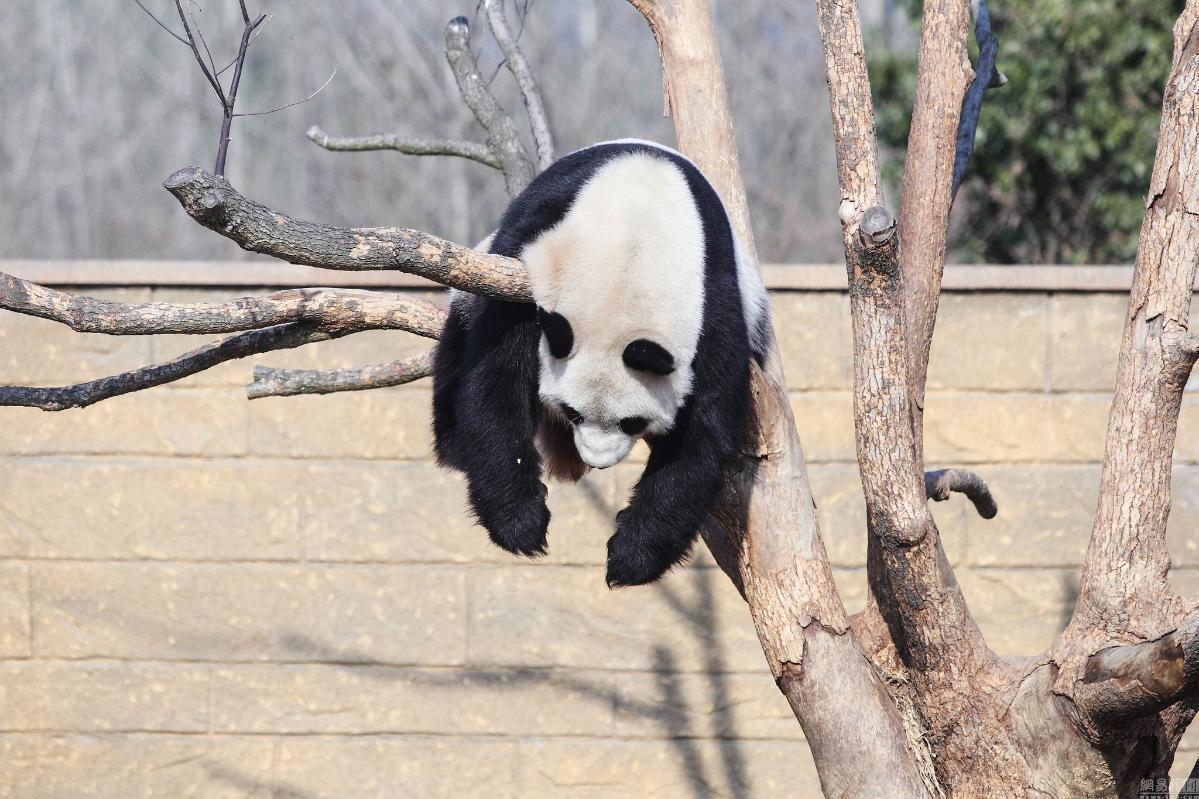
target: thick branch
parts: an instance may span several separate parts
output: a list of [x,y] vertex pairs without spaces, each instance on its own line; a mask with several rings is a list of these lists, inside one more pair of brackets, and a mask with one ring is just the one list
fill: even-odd
[[204,226],[230,239],[246,250],[279,258],[293,263],[340,270],[393,270],[418,275],[468,292],[511,301],[526,302],[532,298],[525,268],[515,259],[481,253],[416,230],[395,227],[348,229],[297,220],[240,195],[225,178],[207,173],[199,167],[187,167],[170,176],[164,184],[191,217]]
[[962,493],[972,502],[981,517],[987,519],[994,518],[998,512],[998,507],[985,481],[977,474],[969,470],[957,469],[947,469],[927,472],[924,476],[925,491],[928,498],[938,502],[947,501],[952,493]]
[[1172,458],[1183,391],[1196,358],[1195,337],[1187,328],[1199,253],[1199,102],[1194,89],[1199,82],[1199,2],[1191,0],[1174,28],[1175,56],[1165,93],[1157,154],[1140,239],[1108,428],[1098,510],[1080,584],[1080,599],[1071,628],[1078,633],[1089,631],[1084,644],[1152,638],[1190,612],[1188,604],[1176,602],[1166,579],[1170,561],[1165,536],[1169,508]]
[[903,175],[900,219],[901,263],[906,283],[907,331],[909,360],[908,377],[917,465],[923,469],[923,411],[928,359],[938,306],[945,254],[955,158],[954,142],[958,132],[965,91],[972,75],[967,49],[970,15],[969,0],[930,0],[923,4],[923,24],[918,60],[917,89]]
[[850,294],[854,349],[854,408],[858,460],[866,502],[869,531],[868,566],[871,594],[860,628],[884,661],[886,651],[893,645],[914,689],[913,698],[928,727],[933,751],[1003,765],[1010,755],[973,725],[960,725],[960,719],[974,713],[979,687],[973,679],[993,662],[943,551],[927,502],[915,445],[907,377],[909,360],[903,272],[899,263],[895,219],[884,207],[866,205],[880,196],[874,118],[856,3],[821,0],[816,4],[825,54],[842,198],[841,213]]
[[309,322],[285,324],[239,334],[194,350],[169,361],[72,386],[43,388],[27,387],[0,387],[0,406],[26,406],[52,411],[86,407],[102,400],[175,381],[210,368],[224,362],[270,351],[293,348],[338,337],[354,331],[329,332]]
[[528,116],[537,152],[539,170],[545,170],[554,162],[555,148],[542,96],[535,75],[508,24],[505,9],[505,0],[483,0],[489,24],[493,36],[503,52],[506,65],[518,84]]
[[126,304],[73,295],[0,273],[0,308],[63,323],[78,332],[120,335],[227,333],[300,321],[316,323],[329,331],[351,326],[356,329],[399,329],[436,339],[444,324],[446,312],[436,305],[397,294],[356,290],[322,289],[291,289],[259,297],[248,297],[222,303],[171,304],[167,303]]
[[[923,744],[904,733],[907,726],[878,674],[870,667],[848,626],[820,535],[801,446],[790,411],[781,371],[775,358],[764,373],[756,371],[752,387],[755,419],[743,458],[726,471],[726,490],[714,511],[720,526],[704,530],[709,546],[746,597],[764,653],[779,686],[806,732],[826,796],[926,797],[929,774],[921,772],[911,749]],[[724,78],[708,0],[630,0],[651,25],[662,56],[669,110],[673,113],[679,149],[702,169],[726,202],[734,229],[752,257],[753,237],[739,169]],[[829,697],[853,697],[853,713]]]
[[502,164],[488,146],[474,142],[442,139],[408,138],[389,133],[357,137],[333,137],[317,126],[313,126],[306,133],[307,137],[319,146],[330,151],[364,151],[393,150],[407,155],[426,156],[453,156],[473,160],[493,168],[500,169]]
[[366,390],[403,385],[432,375],[432,351],[409,358],[389,363],[344,369],[330,370],[291,370],[257,366],[254,371],[254,382],[246,388],[249,400],[275,396],[291,396],[305,394],[322,394]]
[[1199,617],[1193,616],[1176,629],[1157,639],[1138,644],[1106,648],[1087,659],[1083,681],[1076,690],[1075,700],[1093,720],[1111,725],[1159,712],[1185,697],[1199,692]]
[[491,94],[480,73],[476,59],[470,47],[470,32],[468,19],[458,16],[448,24],[445,33],[446,54],[463,99],[487,134],[487,146],[499,161],[509,195],[516,196],[535,177],[536,171],[519,139],[514,123]]

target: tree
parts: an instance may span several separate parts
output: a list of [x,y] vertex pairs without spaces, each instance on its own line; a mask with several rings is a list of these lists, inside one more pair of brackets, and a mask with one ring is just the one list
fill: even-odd
[[[1004,43],[1003,67],[1014,88],[990,98],[965,194],[963,218],[956,229],[954,249],[964,257],[991,263],[1128,263],[1135,257],[1146,183],[1150,173],[1162,102],[1161,87],[1170,68],[1169,26],[1184,8],[1183,0],[1153,3],[1109,3],[1098,0],[1011,0],[994,8],[996,30]],[[907,139],[916,62],[902,53],[882,51],[872,60],[880,139],[885,148],[900,153]],[[909,2],[908,11],[918,19],[920,5]]]
[[[1016,662],[995,656],[979,633],[943,551],[927,502],[961,490],[988,516],[995,508],[979,476],[957,470],[922,474],[923,391],[943,268],[958,133],[972,73],[967,56],[970,8],[966,0],[929,0],[925,3],[916,96],[898,221],[883,205],[873,110],[856,4],[817,0],[837,148],[842,224],[854,333],[855,431],[867,511],[869,603],[863,613],[848,618],[832,580],[777,357],[753,377],[754,418],[747,427],[744,453],[726,471],[726,487],[703,538],[749,606],[768,665],[806,733],[826,796],[1135,796],[1142,780],[1164,778],[1199,699],[1199,603],[1170,590],[1165,535],[1172,453],[1183,389],[1199,353],[1199,337],[1187,330],[1199,248],[1199,0],[1189,0],[1174,28],[1175,53],[1166,87],[1157,156],[1146,205],[1107,439],[1099,505],[1072,621],[1047,652]],[[79,330],[124,334],[204,332],[235,335],[166,363],[78,386],[0,389],[0,402],[61,410],[179,378],[225,360],[376,328],[403,328],[435,339],[444,314],[438,307],[390,294],[307,289],[225,303],[123,305],[74,297],[5,275],[0,286],[0,307],[59,321]],[[172,175],[165,184],[193,220],[251,250],[299,263],[335,269],[395,269],[422,275],[458,289],[516,301],[529,300],[527,277],[518,261],[477,252],[410,229],[342,229],[291,219],[241,195],[222,177],[191,166]],[[707,0],[629,0],[645,17],[659,43],[668,106],[681,148],[705,171],[727,202],[736,229],[751,240],[724,83]],[[486,146],[425,142],[425,151],[478,153],[503,170],[512,191],[533,173],[532,162],[471,62],[467,25],[459,18],[448,26],[445,45],[462,93],[487,133]],[[353,390],[404,382],[427,374],[426,356],[413,361],[337,372],[258,372],[251,396]],[[541,122],[535,83],[507,30],[500,0],[484,0],[489,22],[523,91],[543,166],[552,156],[552,140]],[[970,90],[975,99],[994,76],[984,67]],[[358,141],[353,147],[411,143]]]

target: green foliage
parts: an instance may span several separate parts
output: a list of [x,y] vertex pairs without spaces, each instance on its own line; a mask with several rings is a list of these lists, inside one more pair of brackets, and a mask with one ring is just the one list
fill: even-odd
[[[1134,257],[1157,137],[1163,88],[1172,58],[1172,26],[1186,3],[1178,0],[993,0],[990,9],[999,43],[998,67],[1008,77],[1009,85],[986,93],[974,154],[958,199],[954,235],[956,257],[995,263],[1091,263],[1130,262]],[[881,146],[901,157],[906,143],[915,84],[915,59],[910,54],[884,53],[870,62]],[[887,178],[897,183],[900,165],[890,164]],[[919,20],[919,3],[913,3],[913,18]]]

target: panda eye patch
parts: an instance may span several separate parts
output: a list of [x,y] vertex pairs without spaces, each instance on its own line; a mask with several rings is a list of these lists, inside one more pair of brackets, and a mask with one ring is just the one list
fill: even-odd
[[661,375],[670,375],[675,369],[674,358],[667,350],[657,343],[647,339],[636,339],[627,345],[623,352],[622,359],[626,366],[636,370]]
[[566,403],[562,403],[560,408],[571,424],[576,425],[582,424],[584,420],[583,415]]
[[536,310],[538,323],[545,337],[549,347],[550,353],[554,358],[563,359],[569,356],[574,346],[573,330],[568,320],[562,314],[547,311],[538,305]]
[[620,428],[626,435],[633,436],[640,434],[648,427],[648,420],[642,417],[633,416],[622,419],[619,424]]

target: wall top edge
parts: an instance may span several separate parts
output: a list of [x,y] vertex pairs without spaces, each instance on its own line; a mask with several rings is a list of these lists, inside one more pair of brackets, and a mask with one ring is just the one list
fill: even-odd
[[[431,281],[402,273],[377,271],[347,272],[292,265],[276,261],[254,260],[230,262],[206,261],[102,260],[0,260],[0,271],[39,283],[56,286],[251,287],[305,287],[309,286],[420,289],[437,288]],[[1127,292],[1131,284],[1132,266],[1037,266],[948,265],[946,269],[942,288],[948,292],[994,291],[999,292]],[[766,286],[773,291],[846,291],[845,267],[838,264],[767,264],[763,269]]]

